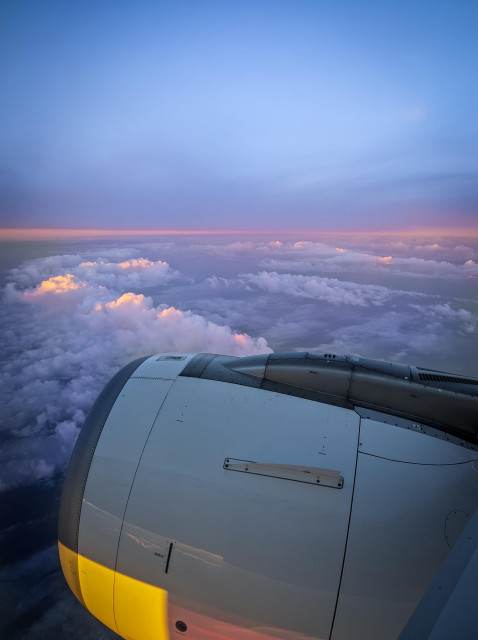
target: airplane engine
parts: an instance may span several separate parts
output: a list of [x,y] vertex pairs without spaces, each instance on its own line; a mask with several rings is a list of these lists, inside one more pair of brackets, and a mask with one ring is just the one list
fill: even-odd
[[79,436],[66,474],[59,519],[59,550],[63,573],[76,598],[96,617],[126,640],[165,640],[182,636],[187,640],[357,640],[396,639],[478,505],[478,380],[404,365],[331,354],[291,353],[236,358],[211,354],[161,354],[135,360],[116,374],[99,396]]

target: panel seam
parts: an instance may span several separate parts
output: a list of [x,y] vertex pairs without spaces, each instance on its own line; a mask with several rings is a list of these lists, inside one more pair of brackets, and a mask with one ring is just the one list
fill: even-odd
[[336,599],[333,616],[328,640],[332,640],[332,636],[336,617],[339,599],[345,564],[346,555],[351,522],[356,479],[359,454],[358,448],[360,441],[360,435],[362,418],[359,415],[359,421],[357,439],[357,445],[355,465],[353,483],[352,492],[349,515],[342,563]]
[[449,463],[432,463],[416,462],[401,460],[393,459],[383,456],[379,456],[379,455],[361,451],[357,452],[362,455],[366,455],[372,457],[398,463],[405,464],[417,465],[422,466],[454,466],[459,465],[466,464],[478,461],[478,458],[474,458],[472,459],[459,462]]

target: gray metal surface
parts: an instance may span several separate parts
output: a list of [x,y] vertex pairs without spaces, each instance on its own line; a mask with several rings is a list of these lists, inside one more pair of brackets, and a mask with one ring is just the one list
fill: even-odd
[[[248,630],[283,639],[395,640],[448,553],[459,548],[456,541],[478,505],[477,412],[477,380],[402,365],[330,354],[291,353],[236,358],[214,355],[160,354],[131,363],[114,378],[99,397],[80,437],[67,475],[60,519],[60,543],[92,562],[77,575],[79,598],[94,612],[100,588],[103,611],[113,612],[119,574],[167,590],[171,635],[177,618],[187,621],[190,638],[206,637],[213,627],[221,637],[240,639]],[[412,634],[399,640],[442,640],[453,637],[467,640],[471,617],[464,616],[463,603],[472,608],[469,590],[476,590],[477,558],[468,541],[466,561],[463,555],[443,574],[436,589],[447,592],[446,598],[431,597],[411,621]],[[107,568],[99,585],[93,566]]]
[[[478,503],[478,475],[476,471],[476,451],[429,437],[425,434],[369,420],[362,420],[355,489],[344,569],[332,640],[369,640],[374,637],[383,640],[395,640],[449,552],[449,544],[446,537],[447,519],[453,510],[471,514]],[[450,535],[457,537],[466,523],[466,518],[455,519]]]
[[187,362],[189,357],[183,359],[159,360],[157,355],[147,359],[136,368],[120,392],[101,432],[90,467],[84,491],[78,540],[78,552],[101,565],[114,570],[116,565],[117,548],[127,502],[135,474],[146,442],[157,415],[175,379]]
[[182,376],[202,378],[253,387],[345,408],[363,407],[420,422],[473,443],[478,443],[478,380],[456,375],[422,369],[405,365],[349,356],[341,356],[330,354],[290,353],[235,358],[216,356],[205,364],[205,353],[199,356],[201,366],[193,360],[183,372]]
[[116,402],[105,425],[93,458],[84,492],[81,517],[78,548],[79,552],[97,563],[115,571],[118,542],[128,497],[144,446],[160,407],[172,385],[173,380],[155,379],[140,379],[130,378],[127,382]]
[[117,398],[127,381],[134,372],[149,356],[146,356],[131,362],[120,370],[109,382],[102,391],[95,402],[81,430],[71,456],[64,483],[59,515],[59,521],[58,538],[60,542],[74,552],[78,552],[78,535],[80,515],[84,489],[93,456],[104,425]]
[[448,443],[457,445],[460,447],[478,451],[478,443],[473,443],[439,429],[426,425],[419,421],[415,420],[411,420],[388,413],[378,411],[368,408],[355,406],[355,412],[363,418],[373,420],[380,423],[392,425],[404,429],[425,434],[435,439],[442,440]]
[[416,429],[409,429],[404,431],[412,431],[410,435],[403,433],[404,429],[396,428],[395,425],[386,424],[375,419],[362,419],[363,437],[359,446],[359,452],[400,462],[415,464],[449,465],[466,463],[478,460],[478,452],[475,448],[463,446],[451,446],[450,442],[444,439],[432,437],[421,431],[418,424]]
[[[357,451],[359,417],[352,411],[216,381],[178,377],[170,391],[153,428],[135,478],[125,517],[118,555],[117,571],[168,590],[169,605],[182,607],[190,613],[186,620],[190,637],[202,637],[206,630],[194,630],[194,612],[208,615],[215,620],[240,627],[260,630],[266,635],[292,640],[298,637],[328,638],[337,596],[348,525]],[[232,454],[239,460],[255,459],[274,465],[339,469],[345,480],[343,489],[338,490],[247,473],[231,473],[223,468],[225,458]],[[168,573],[161,571],[155,552],[163,553],[168,541],[174,541]]]
[[414,611],[399,637],[399,640],[474,640],[478,637],[478,609],[477,605],[478,585],[478,509],[470,520],[444,562],[426,593]]

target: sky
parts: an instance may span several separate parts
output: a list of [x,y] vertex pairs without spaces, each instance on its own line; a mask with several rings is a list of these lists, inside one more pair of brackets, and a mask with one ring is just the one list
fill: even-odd
[[0,227],[39,227],[151,229],[230,229],[403,230],[413,227],[476,227],[478,208],[478,86],[475,75],[478,59],[478,6],[474,0],[380,2],[376,0],[331,2],[316,0],[211,1],[111,0],[3,0],[0,6],[0,79],[3,97],[0,106]]

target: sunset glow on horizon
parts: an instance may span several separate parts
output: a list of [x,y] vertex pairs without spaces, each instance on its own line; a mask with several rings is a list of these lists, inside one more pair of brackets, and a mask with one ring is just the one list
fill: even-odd
[[212,236],[257,235],[284,236],[309,236],[313,237],[322,236],[401,236],[405,237],[422,236],[478,237],[478,221],[475,227],[419,227],[407,229],[334,230],[306,229],[219,229],[126,229],[106,228],[100,229],[88,228],[0,228],[0,241],[54,240],[100,238],[113,238],[169,236]]

